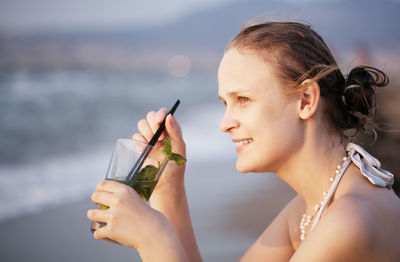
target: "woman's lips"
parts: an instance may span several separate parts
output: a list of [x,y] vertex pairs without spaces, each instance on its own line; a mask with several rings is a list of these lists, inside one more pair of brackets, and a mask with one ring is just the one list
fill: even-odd
[[232,141],[236,144],[236,152],[238,153],[244,149],[245,148],[249,146],[253,141],[252,137],[247,139],[236,139]]

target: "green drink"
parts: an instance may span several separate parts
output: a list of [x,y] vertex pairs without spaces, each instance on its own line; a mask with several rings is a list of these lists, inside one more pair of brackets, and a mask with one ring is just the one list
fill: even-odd
[[[127,181],[122,177],[116,177],[118,178],[109,179],[111,178],[106,178],[106,180],[109,180],[118,182],[129,186],[134,189],[146,203],[149,199],[158,181],[157,180],[145,179],[136,179],[133,181]],[[94,231],[103,226],[105,226],[105,223],[101,223],[93,222],[91,226],[91,232],[94,233]],[[102,210],[106,210],[110,207],[102,205],[99,205],[98,208]]]
[[[106,178],[106,180],[109,180],[118,182],[127,185],[135,190],[146,203],[149,199],[158,181],[157,180],[138,178],[134,179],[134,181],[126,181],[124,177],[117,177],[115,178]],[[93,233],[99,228],[105,226],[105,223],[93,222],[92,221],[91,228],[91,232]],[[102,205],[99,205],[98,208],[102,210],[106,210],[110,207]]]
[[[174,161],[177,165],[182,165],[186,162],[185,158],[172,152],[172,150],[169,138],[168,137],[164,139],[164,150],[162,151],[152,148],[149,152],[148,156],[144,160],[139,172],[134,177],[129,178],[130,171],[145,148],[150,146],[149,145],[140,141],[129,139],[118,139],[109,167],[107,171],[106,180],[110,180],[125,184],[134,189],[145,202],[147,202],[156,186],[161,174],[169,160]],[[107,224],[100,222],[92,222],[90,229],[92,233]],[[102,210],[107,210],[109,206],[99,205],[98,208]]]
[[[145,202],[149,201],[151,194],[156,186],[158,181],[156,180],[146,179],[142,179],[140,178],[133,181],[127,181],[122,177],[117,177],[115,178],[106,178],[106,180],[109,180],[118,182],[124,184],[133,188]],[[92,233],[101,227],[105,226],[105,223],[96,222],[92,222],[92,225],[90,226],[90,230]],[[107,210],[108,206],[99,205],[98,208],[102,210]]]
[[[158,162],[158,168],[152,165],[148,165],[141,169],[141,170],[134,179],[133,181],[126,180],[126,177],[119,177],[105,178],[108,180],[115,181],[127,185],[135,190],[146,203],[149,199],[153,191],[157,184],[159,176],[167,161],[165,158],[162,163]],[[92,233],[98,229],[106,225],[105,223],[97,222],[92,222],[90,229]],[[102,210],[106,210],[110,207],[102,205],[99,205],[98,208]]]
[[116,181],[122,183],[131,187],[138,193],[143,200],[147,202],[149,199],[158,181],[156,180],[146,179],[142,179],[140,178],[133,181],[127,181],[122,179],[124,178],[115,178],[113,179],[106,179],[109,180]]

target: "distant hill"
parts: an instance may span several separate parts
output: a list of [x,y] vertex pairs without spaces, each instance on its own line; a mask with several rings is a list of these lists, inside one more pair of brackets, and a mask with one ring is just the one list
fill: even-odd
[[[387,0],[342,0],[304,4],[273,1],[250,0],[236,2],[213,8],[199,11],[191,14],[173,23],[140,29],[122,28],[111,31],[101,31],[61,32],[54,33],[46,32],[27,35],[12,36],[0,35],[0,68],[17,68],[21,63],[28,67],[34,63],[53,65],[52,57],[59,63],[68,63],[73,67],[80,66],[84,67],[105,62],[99,56],[108,55],[107,61],[112,60],[114,64],[117,59],[109,58],[111,53],[123,57],[135,57],[140,53],[156,50],[162,53],[179,53],[196,54],[201,50],[206,53],[221,53],[228,42],[239,30],[242,24],[252,18],[259,16],[274,17],[278,20],[289,19],[309,23],[323,36],[329,45],[342,52],[353,49],[355,44],[364,46],[376,50],[400,50],[400,31],[397,27],[400,23],[400,3]],[[80,60],[79,54],[83,54],[86,60],[75,64],[74,59]],[[37,59],[40,54],[41,58]]]
[[144,32],[127,32],[133,42],[142,43],[157,45],[161,44],[183,46],[201,46],[220,49],[237,33],[243,23],[257,16],[275,17],[279,20],[284,19],[291,19],[312,24],[317,31],[330,43],[342,49],[347,48],[356,42],[362,41],[374,48],[394,48],[400,46],[400,3],[386,0],[343,0],[306,4],[271,1],[252,0],[243,1],[225,6],[195,13],[175,23]]

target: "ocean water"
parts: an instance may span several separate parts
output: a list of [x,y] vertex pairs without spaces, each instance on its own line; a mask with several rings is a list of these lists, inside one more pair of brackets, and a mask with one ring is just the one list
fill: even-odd
[[136,130],[137,121],[145,117],[146,112],[164,107],[170,108],[177,99],[181,99],[181,104],[175,114],[181,125],[187,146],[188,160],[195,164],[211,161],[216,162],[234,159],[234,149],[229,137],[218,130],[219,120],[223,117],[224,108],[218,100],[216,73],[193,72],[183,78],[177,78],[159,73],[134,74],[80,71],[56,72],[18,72],[0,73],[0,206],[0,222],[39,210],[88,197],[97,182],[104,178],[110,156],[117,138],[131,136]]

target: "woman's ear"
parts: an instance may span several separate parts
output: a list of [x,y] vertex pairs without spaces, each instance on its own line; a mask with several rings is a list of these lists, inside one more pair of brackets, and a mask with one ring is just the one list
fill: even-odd
[[301,90],[299,102],[299,115],[300,119],[304,120],[308,119],[314,115],[317,110],[320,98],[320,89],[318,83],[309,79],[308,79],[304,81],[303,81],[300,87]]

